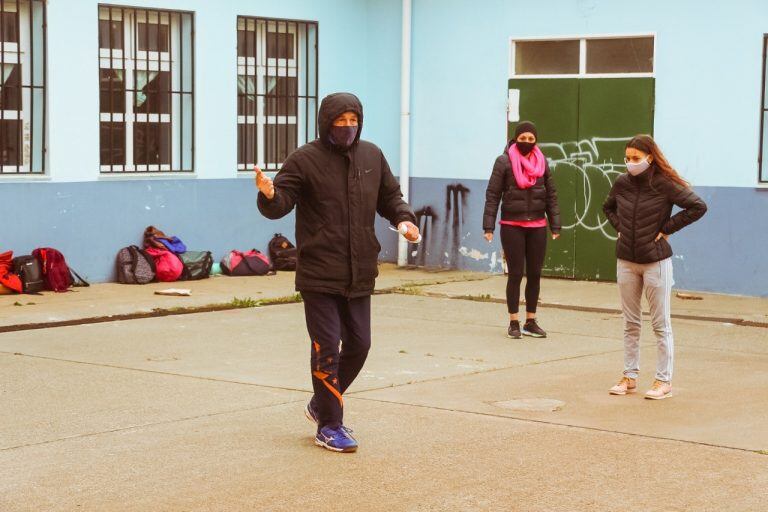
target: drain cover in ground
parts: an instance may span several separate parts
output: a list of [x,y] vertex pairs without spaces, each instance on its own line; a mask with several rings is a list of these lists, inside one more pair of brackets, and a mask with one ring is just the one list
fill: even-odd
[[492,405],[509,410],[535,412],[552,412],[561,410],[565,406],[565,402],[553,399],[527,398],[529,399],[518,399],[506,401],[493,402]]

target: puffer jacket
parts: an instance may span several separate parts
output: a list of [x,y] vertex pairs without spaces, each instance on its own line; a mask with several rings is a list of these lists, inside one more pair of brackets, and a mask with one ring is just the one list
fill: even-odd
[[[258,208],[265,217],[272,219],[283,217],[296,207],[296,223],[297,259],[296,290],[336,294],[353,298],[372,294],[378,273],[377,260],[381,248],[374,230],[374,222],[377,213],[390,221],[393,226],[405,221],[415,222],[415,217],[408,204],[403,201],[399,184],[393,175],[382,152],[376,145],[359,139],[363,124],[363,108],[357,97],[347,93],[336,93],[323,99],[318,114],[319,138],[299,148],[288,156],[274,180],[275,196],[270,200],[259,192],[257,200]],[[357,136],[351,147],[346,151],[330,143],[329,134],[333,122],[340,114],[350,111],[357,113],[359,125]]]
[[483,231],[488,232],[494,232],[500,202],[501,204],[501,220],[517,221],[536,220],[544,218],[546,213],[551,232],[558,233],[561,229],[560,214],[556,188],[547,162],[544,175],[530,188],[526,189],[519,188],[512,171],[508,152],[509,148],[515,141],[511,141],[507,146],[503,154],[496,159],[486,192],[486,199],[483,218]]
[[[625,173],[617,178],[602,209],[609,221],[620,235],[616,245],[616,258],[642,264],[657,262],[671,257],[673,253],[670,243],[663,238],[655,241],[659,233],[670,235],[701,218],[707,210],[706,204],[689,188],[675,182],[661,173],[654,164],[638,177]],[[681,208],[680,212],[672,216],[672,210],[675,205]]]

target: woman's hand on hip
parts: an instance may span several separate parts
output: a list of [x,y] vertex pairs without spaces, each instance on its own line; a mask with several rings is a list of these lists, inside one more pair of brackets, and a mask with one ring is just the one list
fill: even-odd
[[657,242],[661,239],[668,240],[669,236],[670,235],[665,234],[660,232],[655,239],[655,242]]

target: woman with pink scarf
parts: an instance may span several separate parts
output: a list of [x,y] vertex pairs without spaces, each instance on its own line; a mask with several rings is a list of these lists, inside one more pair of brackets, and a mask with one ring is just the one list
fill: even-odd
[[[537,145],[537,130],[533,123],[524,120],[516,126],[514,137],[509,143],[503,154],[497,158],[487,188],[483,224],[486,240],[492,243],[499,207],[501,203],[501,240],[508,269],[508,278],[506,292],[510,322],[507,334],[509,338],[520,339],[522,335],[544,338],[547,334],[536,322],[537,305],[539,297],[541,272],[546,252],[548,223],[554,240],[558,238],[561,226],[555,185],[545,157]],[[519,317],[520,286],[524,272],[527,278],[525,290],[526,320],[521,331]]]

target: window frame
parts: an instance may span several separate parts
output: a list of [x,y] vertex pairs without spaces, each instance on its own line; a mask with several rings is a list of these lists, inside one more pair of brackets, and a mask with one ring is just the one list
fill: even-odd
[[[260,16],[238,15],[235,27],[239,42],[240,31],[254,33],[253,44],[256,55],[239,55],[239,43],[235,53],[237,62],[236,77],[238,84],[236,92],[237,106],[236,115],[238,136],[236,166],[238,176],[253,171],[252,164],[259,165],[263,171],[273,173],[279,171],[283,162],[266,161],[270,149],[280,152],[280,142],[276,142],[272,148],[267,148],[269,126],[275,126],[275,141],[294,139],[297,147],[318,137],[317,117],[319,106],[319,23],[313,20],[274,18]],[[293,57],[286,58],[268,57],[269,33],[294,34]],[[295,78],[295,86],[288,95],[282,97],[278,92],[273,99],[268,94],[268,81],[269,77],[282,78]],[[296,112],[292,115],[280,115],[280,103],[285,99],[291,100]],[[244,92],[240,91],[240,77],[245,77]],[[274,102],[274,115],[268,115],[270,102]],[[253,113],[248,107],[249,96],[253,97]],[[251,77],[253,81],[253,93],[249,93]],[[249,162],[252,153],[257,162]],[[254,139],[248,139],[249,133],[254,134]],[[248,46],[248,36],[242,39]],[[241,114],[241,101],[245,105]],[[280,91],[276,81],[275,90]],[[290,96],[295,90],[295,97]]]
[[768,86],[766,75],[768,68],[766,61],[768,57],[768,33],[764,33],[762,37],[762,64],[761,87],[759,113],[759,120],[760,126],[758,144],[758,153],[757,178],[759,187],[764,188],[768,188],[768,168],[764,169],[763,157],[765,156],[764,150],[766,145],[764,140],[766,128],[765,118],[768,113],[768,107],[766,107],[766,86]]
[[[194,11],[185,10],[98,3],[97,8],[97,68],[99,83],[99,117],[100,139],[102,123],[123,123],[123,131],[125,164],[101,164],[102,146],[99,142],[99,177],[128,176],[168,176],[191,175],[195,173],[196,156],[195,131],[196,111],[195,98],[196,90],[195,57],[196,21]],[[136,134],[136,127],[143,125],[145,134],[154,126],[168,124],[170,147],[165,150],[158,145],[159,153],[169,152],[170,164],[144,162],[139,165],[134,157]],[[150,85],[154,80],[147,80],[145,102],[150,102],[150,94],[168,94],[168,113],[140,112],[136,104],[137,95],[142,91],[138,88],[138,73],[144,71],[148,75],[153,71],[169,73],[169,91],[152,91]],[[101,112],[101,74],[103,70],[118,70],[123,72],[122,88],[125,98],[123,112]],[[168,34],[168,51],[161,51],[139,48],[139,25],[144,22],[147,39],[152,17],[157,17],[157,24],[163,25],[163,17],[167,18]],[[101,48],[101,21],[121,21],[122,27],[122,48]],[[185,15],[189,21],[189,42],[185,43]],[[102,20],[102,9],[108,10],[109,17]],[[120,16],[119,20],[112,17],[116,10]],[[189,115],[188,136],[185,124]],[[189,65],[188,78],[185,64],[188,60]],[[103,67],[104,60],[108,63],[108,67]],[[111,95],[115,92],[111,89],[107,92]],[[189,57],[185,53],[188,47]],[[185,101],[190,105],[185,108]]]
[[[561,35],[548,37],[510,37],[508,64],[509,62],[508,79],[533,79],[594,78],[616,78],[639,77],[655,77],[656,69],[657,43],[658,38],[655,32],[647,33],[632,33],[565,36]],[[653,38],[653,68],[651,72],[623,73],[588,73],[586,69],[587,65],[587,41],[605,39],[626,39],[649,38]],[[515,70],[516,60],[516,42],[542,42],[551,41],[579,41],[579,72],[572,74],[516,74]]]
[[[0,41],[0,63],[4,66],[10,64],[18,66],[19,72],[19,86],[7,86],[18,89],[19,110],[6,109],[0,104],[0,121],[16,121],[20,123],[18,146],[20,154],[16,164],[7,165],[0,161],[0,179],[19,178],[47,178],[48,149],[47,116],[47,2],[43,0],[1,0],[4,12],[16,12],[15,25],[16,41]],[[40,9],[41,30],[38,37],[35,33],[35,9]],[[42,110],[40,119],[41,127],[36,127],[36,102]],[[16,54],[15,62],[6,61],[6,54]],[[36,41],[42,45],[40,56],[36,55]],[[42,61],[39,72],[35,72],[38,58]],[[39,103],[35,99],[39,90],[40,97]],[[22,19],[22,14],[26,14],[27,19]],[[28,120],[29,129],[24,126]],[[14,7],[15,11],[7,10]]]

